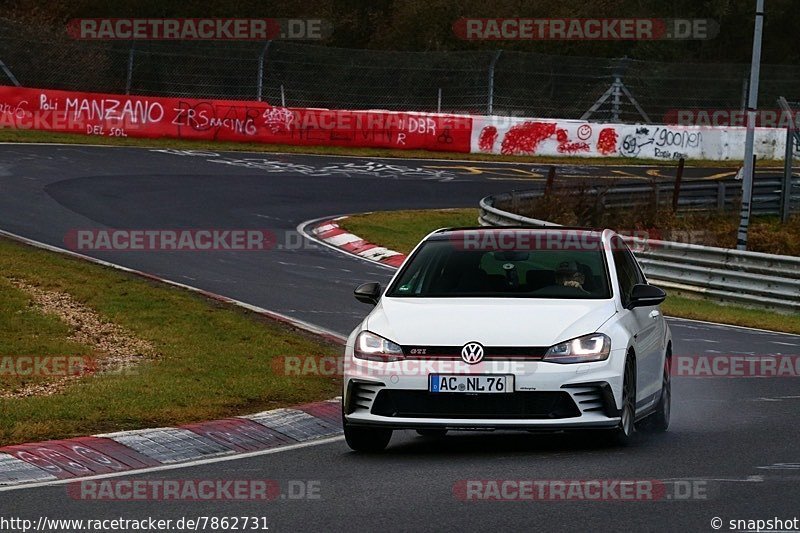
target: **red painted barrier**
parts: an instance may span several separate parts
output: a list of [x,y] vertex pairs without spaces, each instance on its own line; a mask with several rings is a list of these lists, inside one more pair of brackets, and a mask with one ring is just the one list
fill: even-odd
[[96,136],[194,139],[281,144],[420,149],[469,153],[473,118],[466,116],[400,112],[334,110],[274,107],[262,102],[113,95],[11,87],[2,86],[0,90],[0,127],[83,134]]

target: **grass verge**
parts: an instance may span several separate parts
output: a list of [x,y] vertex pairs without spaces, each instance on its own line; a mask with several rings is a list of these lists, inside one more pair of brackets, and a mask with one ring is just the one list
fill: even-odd
[[[69,340],[70,328],[55,317],[39,312],[26,294],[9,281],[16,278],[43,290],[69,294],[73,300],[153,346],[159,355],[125,371],[81,376],[56,394],[42,396],[0,398],[0,445],[129,429],[179,424],[255,412],[298,403],[331,398],[339,392],[339,382],[326,377],[286,377],[272,368],[277,357],[291,355],[338,355],[340,348],[241,309],[122,272],[0,239],[0,357],[62,355],[87,355],[92,348]],[[20,385],[7,375],[0,382],[3,389]]]
[[[325,146],[301,146],[270,144],[170,139],[124,138],[98,136],[0,128],[0,142],[60,143],[67,144],[85,144],[218,151],[274,152],[296,154],[351,156],[379,158],[432,159],[491,162],[506,162],[544,164],[613,166],[638,165],[676,166],[677,162],[660,160],[617,157],[613,158],[581,157],[508,156],[489,154],[472,154],[418,150],[403,150]],[[688,166],[738,169],[740,163],[736,161],[691,160]],[[782,166],[782,161],[764,161],[757,162],[758,167],[775,167]]]
[[[395,211],[369,213],[350,217],[339,222],[340,226],[366,240],[406,254],[426,235],[437,228],[470,225],[477,225],[478,209],[468,209]],[[671,316],[800,334],[800,315],[789,315],[731,305],[725,305],[669,291],[667,299],[662,306],[664,313]]]

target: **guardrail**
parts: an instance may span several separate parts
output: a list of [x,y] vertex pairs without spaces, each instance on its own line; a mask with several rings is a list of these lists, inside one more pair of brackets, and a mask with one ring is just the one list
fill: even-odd
[[[738,210],[741,197],[741,181],[731,178],[721,180],[703,180],[687,181],[682,184],[678,201],[678,209],[683,211],[716,209],[721,210]],[[651,184],[621,184],[606,188],[598,187],[587,188],[583,193],[596,195],[599,202],[609,208],[620,208],[649,205],[654,201],[661,205],[671,205],[675,184],[671,182],[655,182]],[[751,213],[759,215],[780,214],[781,210],[782,177],[754,180]],[[542,188],[501,194],[495,197],[498,203],[506,205],[513,211],[515,203],[538,198],[544,194]],[[800,177],[793,177],[790,195],[790,211],[800,211]]]
[[[738,303],[786,312],[800,312],[800,257],[785,256],[665,241],[627,237],[626,240],[631,247],[647,277],[657,285],[711,298],[723,302]],[[486,226],[501,226],[522,225],[556,227],[560,225],[550,222],[521,216],[494,207],[495,195],[480,200],[480,224]]]

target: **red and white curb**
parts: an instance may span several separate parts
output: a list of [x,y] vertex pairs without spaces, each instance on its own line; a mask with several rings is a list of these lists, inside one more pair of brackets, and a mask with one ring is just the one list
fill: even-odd
[[32,483],[75,479],[128,472],[219,457],[279,448],[336,436],[342,434],[341,423],[340,399],[336,399],[250,415],[175,427],[147,429],[9,446],[0,448],[0,487],[5,487]]
[[307,236],[332,247],[363,259],[391,267],[398,268],[406,260],[406,255],[369,242],[341,228],[337,222],[347,218],[346,215],[334,218],[310,223],[310,231],[299,230]]
[[[180,427],[147,429],[0,447],[0,491],[29,484],[53,482],[101,475],[113,475],[142,469],[151,470],[155,468],[213,458],[260,452],[283,447],[295,447],[314,440],[338,436],[342,433],[340,399],[336,399],[284,409],[278,409],[251,415],[185,425]],[[346,338],[340,334],[298,319],[187,285],[0,230],[0,235],[32,246],[91,262],[201,294],[211,299],[232,304],[337,344],[344,344]]]

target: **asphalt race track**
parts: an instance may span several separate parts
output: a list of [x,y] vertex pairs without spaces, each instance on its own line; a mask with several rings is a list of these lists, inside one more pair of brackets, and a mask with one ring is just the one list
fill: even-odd
[[[63,485],[0,492],[0,510],[25,518],[172,518],[206,516],[264,516],[271,531],[376,529],[419,530],[535,529],[540,530],[669,530],[712,531],[711,519],[736,520],[798,517],[800,394],[796,378],[675,378],[672,426],[664,436],[640,435],[630,448],[598,448],[586,434],[563,436],[506,433],[462,433],[432,441],[409,432],[396,433],[385,455],[357,456],[340,440],[261,456],[126,476],[139,479],[262,479],[319,481],[321,499],[280,499],[270,502],[80,501],[69,497]],[[364,281],[387,281],[392,271],[302,242],[294,230],[300,222],[324,216],[386,209],[475,206],[482,195],[539,185],[544,169],[528,165],[231,153],[172,153],[144,149],[71,146],[3,145],[0,149],[0,229],[61,247],[71,229],[257,228],[274,232],[281,247],[267,252],[117,252],[88,254],[254,304],[346,334],[368,310],[352,298],[353,286]],[[520,502],[462,501],[453,494],[460,481],[487,480],[658,480],[671,496],[652,502],[524,501]],[[800,337],[672,319],[675,354],[800,354]],[[638,180],[661,171],[653,167],[583,168],[563,168],[563,175],[601,179],[609,174]],[[730,169],[691,169],[690,178],[716,177]],[[693,498],[677,497],[674,487],[699,487]]]

